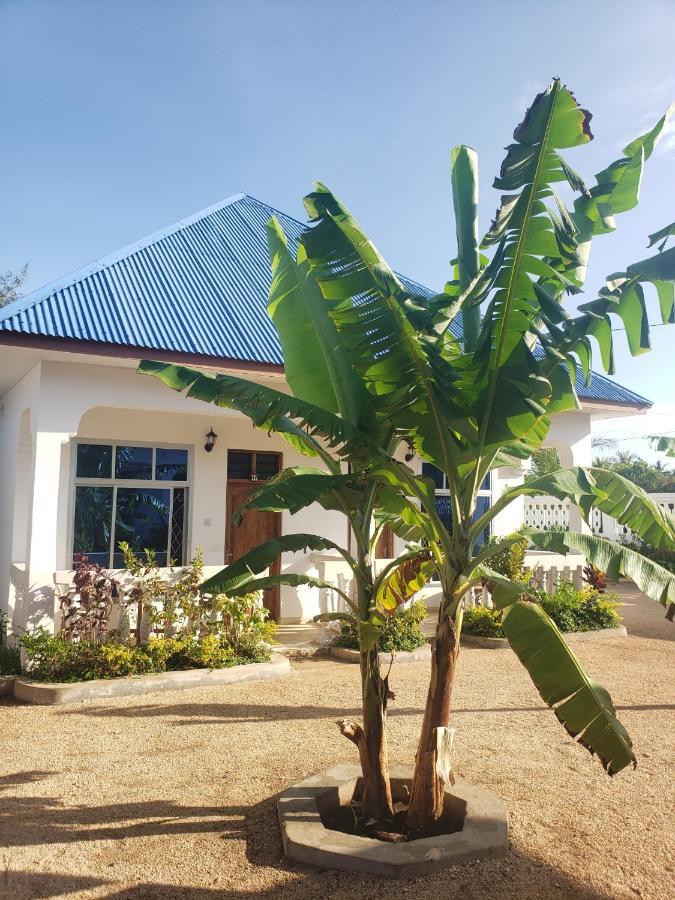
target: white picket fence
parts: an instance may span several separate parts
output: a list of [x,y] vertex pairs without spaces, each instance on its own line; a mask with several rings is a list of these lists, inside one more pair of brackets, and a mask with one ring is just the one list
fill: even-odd
[[[524,524],[528,527],[547,529],[565,529],[569,527],[569,516],[570,504],[568,500],[563,500],[550,496],[531,496],[525,498],[524,513]],[[633,536],[631,530],[596,508],[592,512],[591,526],[593,533],[611,539],[629,542]],[[675,493],[653,493],[648,496],[656,503],[669,515],[675,516]]]

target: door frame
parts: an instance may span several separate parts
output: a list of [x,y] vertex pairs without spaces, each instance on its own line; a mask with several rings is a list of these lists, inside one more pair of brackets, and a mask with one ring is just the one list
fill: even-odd
[[[258,453],[277,456],[279,461],[278,472],[283,469],[283,453],[275,450],[259,450],[232,448],[228,448],[227,453],[250,453],[253,457],[253,472],[251,478],[226,478],[226,495],[225,499],[226,511],[226,528],[224,552],[224,564],[228,565],[234,562],[230,549],[233,525],[231,515],[228,515],[230,485],[241,486],[247,485],[251,490],[257,485],[262,483],[255,477],[255,460]],[[270,612],[270,617],[276,622],[280,621],[281,608],[280,585],[264,590],[264,605]],[[279,537],[282,533],[282,523],[281,512],[268,513],[273,516],[274,532],[270,537]],[[280,556],[269,567],[269,575],[280,575]]]

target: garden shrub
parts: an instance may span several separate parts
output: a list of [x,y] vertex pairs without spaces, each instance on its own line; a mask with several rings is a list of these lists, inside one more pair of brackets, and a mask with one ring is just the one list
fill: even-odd
[[[524,567],[524,562],[528,541],[525,536],[489,557],[488,566],[494,571],[513,581],[526,581],[526,571]],[[488,542],[489,546],[500,542],[504,539],[493,535]]]
[[21,669],[20,652],[18,648],[6,646],[7,614],[0,608],[0,676],[9,676],[21,674]]
[[[617,612],[618,604],[611,595],[601,595],[599,591],[591,587],[576,588],[572,582],[561,581],[555,594],[551,594],[544,591],[532,590],[531,598],[537,601],[562,632],[581,632],[616,627],[621,621]],[[501,624],[501,611],[477,606],[467,608],[464,613],[463,630],[468,634],[486,637],[500,637],[504,636]]]
[[4,676],[21,675],[21,669],[20,652],[18,648],[0,645],[0,676]]
[[[404,651],[410,652],[424,645],[427,641],[421,630],[420,626],[427,613],[426,607],[423,601],[416,600],[406,607],[399,608],[395,614],[387,617],[381,626],[381,635],[378,646],[379,650],[383,652]],[[340,631],[334,641],[334,646],[357,650],[359,646],[356,630],[350,623],[340,622]]]
[[501,625],[501,611],[481,606],[468,607],[464,612],[462,630],[468,634],[483,637],[504,637],[504,633]]
[[268,611],[263,608],[258,593],[236,599],[203,595],[203,608],[209,610],[208,631],[205,624],[200,635],[191,627],[172,637],[151,636],[147,642],[138,645],[133,639],[123,640],[118,634],[110,633],[105,641],[82,640],[72,641],[63,635],[53,636],[43,629],[21,635],[20,642],[28,657],[27,674],[35,680],[50,682],[69,682],[199,668],[215,669],[269,660],[276,624],[268,620]]

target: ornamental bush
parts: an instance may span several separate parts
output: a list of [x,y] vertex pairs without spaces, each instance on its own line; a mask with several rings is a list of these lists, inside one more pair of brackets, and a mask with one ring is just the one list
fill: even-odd
[[[532,589],[532,599],[537,601],[562,632],[579,632],[616,627],[621,621],[617,611],[619,603],[612,598],[616,595],[602,594],[592,587],[576,588],[572,582],[562,581],[555,594]],[[463,631],[468,634],[485,637],[503,637],[501,611],[480,606],[468,607],[464,612]]]
[[[381,636],[378,644],[379,650],[383,652],[404,651],[410,652],[424,645],[427,640],[423,634],[420,627],[427,613],[427,609],[423,601],[417,599],[407,607],[400,607],[395,614],[387,617],[381,627]],[[355,628],[350,623],[341,622],[340,630],[334,642],[334,646],[355,649],[359,648],[358,638]]]
[[[198,668],[214,669],[267,661],[270,657],[270,644],[274,642],[275,624],[267,620],[268,612],[262,607],[258,595],[249,595],[236,600],[223,597],[205,599],[205,604],[213,610],[218,609],[222,615],[211,622],[211,630],[198,635],[191,629],[172,637],[151,636],[145,643],[138,644],[132,639],[125,640],[115,633],[109,634],[106,640],[70,640],[62,634],[54,636],[43,629],[21,635],[19,642],[27,656],[26,674],[35,680],[49,682],[69,682],[122,677]],[[20,668],[6,674],[19,674]],[[0,654],[0,673],[4,660]]]

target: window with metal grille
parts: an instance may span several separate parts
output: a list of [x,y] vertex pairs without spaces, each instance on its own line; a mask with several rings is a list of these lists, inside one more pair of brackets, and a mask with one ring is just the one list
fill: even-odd
[[[451,496],[446,477],[444,473],[432,464],[424,462],[422,468],[423,476],[432,480],[435,486],[435,500],[436,509],[445,526],[449,531],[452,521]],[[474,522],[491,507],[491,474],[488,473],[482,483],[478,492],[476,508],[473,518]],[[487,527],[476,544],[476,551],[489,539],[489,527]]]
[[147,549],[155,551],[159,566],[182,565],[186,563],[188,479],[189,452],[187,448],[77,441],[76,446],[73,515],[73,556],[83,553],[89,560],[111,568],[121,567],[124,559],[118,545],[125,540],[137,554]]

